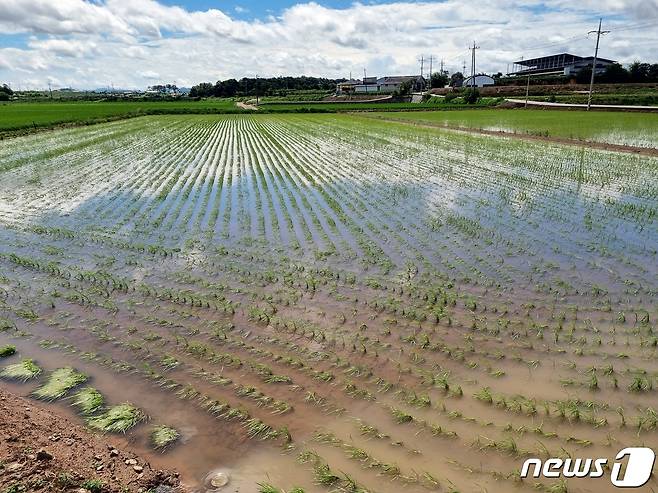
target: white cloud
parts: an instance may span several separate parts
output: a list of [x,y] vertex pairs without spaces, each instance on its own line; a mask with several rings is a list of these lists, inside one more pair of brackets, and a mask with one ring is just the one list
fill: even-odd
[[197,82],[253,75],[270,76],[288,74],[346,77],[351,71],[358,75],[365,66],[370,74],[416,73],[419,69],[416,60],[421,53],[443,58],[451,70],[461,69],[462,60],[470,60],[467,47],[475,38],[481,47],[478,53],[478,68],[488,72],[505,71],[507,64],[519,58],[563,51],[588,54],[593,50],[593,41],[584,34],[595,27],[595,18],[600,14],[611,18],[603,26],[614,31],[602,42],[601,55],[628,62],[636,58],[654,61],[655,45],[635,41],[646,40],[646,31],[629,29],[631,25],[658,19],[658,0],[546,0],[494,0],[484,3],[459,0],[419,3],[402,2],[379,5],[354,4],[347,9],[332,9],[313,2],[297,4],[277,15],[251,21],[238,20],[219,10],[191,11],[150,0],[100,0],[93,2],[78,0],[0,0],[0,34],[30,36],[25,48],[0,48],[0,79],[25,86],[29,80],[41,85],[50,77],[65,86],[86,87],[105,86],[111,81],[118,87],[143,87],[157,81],[190,85]]

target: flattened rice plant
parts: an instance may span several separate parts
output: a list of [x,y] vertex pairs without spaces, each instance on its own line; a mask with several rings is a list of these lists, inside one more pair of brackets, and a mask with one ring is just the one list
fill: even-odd
[[0,357],[7,357],[12,355],[16,353],[16,347],[12,345],[8,345],[0,347]]
[[39,399],[52,401],[61,398],[65,395],[73,388],[85,382],[88,377],[70,367],[65,367],[54,370],[50,375],[46,383],[35,390],[32,395]]
[[124,403],[113,407],[101,415],[89,418],[88,425],[92,428],[104,432],[117,432],[124,433],[146,419],[146,415],[139,409],[129,403]]
[[24,382],[37,377],[43,370],[35,364],[33,360],[29,359],[25,359],[18,363],[6,366],[0,373],[0,378],[3,378],[13,380],[18,380]]
[[168,447],[179,439],[180,435],[178,431],[172,428],[165,425],[156,425],[151,432],[150,436],[152,445],[156,449],[164,451]]
[[104,403],[104,398],[99,391],[92,387],[87,387],[82,389],[73,395],[72,405],[78,408],[82,414],[88,416],[93,414],[100,410]]

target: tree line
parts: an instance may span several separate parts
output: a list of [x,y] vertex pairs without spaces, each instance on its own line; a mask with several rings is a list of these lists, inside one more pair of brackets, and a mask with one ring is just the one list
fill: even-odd
[[191,88],[190,97],[223,97],[246,96],[272,96],[283,95],[292,90],[298,91],[303,90],[331,91],[336,89],[336,84],[346,79],[333,79],[302,76],[300,77],[245,78],[239,80],[229,79],[215,83],[205,82],[196,85]]
[[9,100],[11,95],[13,95],[13,91],[7,84],[3,84],[0,88],[0,101],[5,101]]
[[[651,83],[658,82],[658,63],[651,64],[644,62],[636,61],[625,67],[618,63],[610,64],[606,69],[604,73],[596,75],[596,81],[600,83]],[[576,77],[576,82],[581,83],[589,83],[591,76],[591,68],[589,67],[580,71]]]

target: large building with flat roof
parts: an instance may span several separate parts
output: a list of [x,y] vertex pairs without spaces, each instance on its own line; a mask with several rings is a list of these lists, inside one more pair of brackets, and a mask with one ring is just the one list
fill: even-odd
[[[582,69],[587,67],[591,67],[593,63],[593,56],[583,57],[567,53],[562,53],[553,55],[518,61],[514,62],[514,70],[507,75],[523,76],[530,75],[574,75]],[[596,70],[597,74],[604,72],[607,67],[616,62],[612,60],[597,57]]]

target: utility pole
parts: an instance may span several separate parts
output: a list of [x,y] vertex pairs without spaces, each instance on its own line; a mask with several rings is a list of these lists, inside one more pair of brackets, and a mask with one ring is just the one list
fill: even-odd
[[528,106],[529,91],[530,79],[530,74],[528,74],[527,79],[526,93],[525,104],[525,108],[529,107]]
[[422,54],[420,58],[418,61],[420,61],[420,74],[421,78],[423,77],[424,67],[424,57]]
[[468,48],[472,51],[471,76],[472,82],[472,87],[475,87],[475,81],[476,59],[476,50],[480,48],[480,47],[476,45],[475,41],[473,41],[473,46]]
[[256,75],[256,79],[255,83],[256,87],[256,105],[258,108],[259,102],[259,86],[258,79],[259,75],[257,73]]
[[440,62],[440,69],[442,76],[444,73],[444,59],[442,58]]
[[432,88],[432,70],[434,57],[432,54],[429,58],[430,65],[429,76],[429,84],[428,86],[430,91]]
[[50,99],[52,100],[52,93],[51,82],[49,81],[48,83]]
[[591,106],[592,95],[595,75],[599,45],[599,42],[601,34],[606,34],[611,31],[602,31],[601,28],[602,22],[602,18],[600,18],[599,26],[597,30],[588,32],[588,35],[596,32],[597,36],[595,52],[593,60],[591,75],[590,85],[588,97],[587,107],[587,111],[589,111]]

